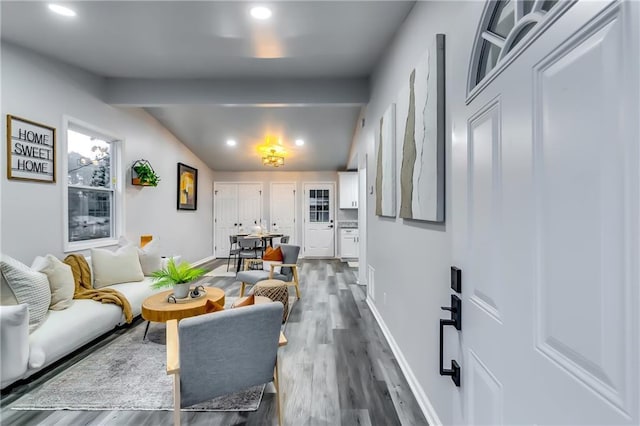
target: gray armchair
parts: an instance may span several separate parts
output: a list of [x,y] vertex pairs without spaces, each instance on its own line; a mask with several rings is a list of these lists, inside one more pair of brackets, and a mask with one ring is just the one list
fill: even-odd
[[283,303],[275,302],[231,309],[184,319],[179,322],[172,320],[167,322],[167,374],[174,375],[174,425],[179,426],[181,418],[180,413],[181,407],[186,407],[247,388],[273,381],[276,388],[276,399],[279,424],[282,424],[277,359],[277,348],[287,343],[280,330],[283,311]]
[[[276,279],[284,281],[288,285],[295,286],[296,295],[298,299],[300,298],[299,281],[297,266],[297,262],[300,250],[299,246],[294,245],[280,244],[283,255],[283,265],[271,264],[271,271],[257,270],[249,270],[250,266],[253,262],[261,262],[261,259],[249,259],[245,261],[245,270],[237,273],[236,279],[241,282],[240,297],[244,296],[246,285],[254,285],[260,281],[271,279]],[[281,267],[281,273],[275,273],[275,267]]]

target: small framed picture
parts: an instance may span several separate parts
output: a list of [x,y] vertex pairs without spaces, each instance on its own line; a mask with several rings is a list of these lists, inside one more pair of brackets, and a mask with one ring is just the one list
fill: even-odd
[[55,157],[56,129],[46,125],[7,114],[7,179],[25,180],[48,183],[56,183]]
[[177,195],[177,210],[197,210],[197,169],[189,166],[182,163],[178,163],[177,182],[178,182]]

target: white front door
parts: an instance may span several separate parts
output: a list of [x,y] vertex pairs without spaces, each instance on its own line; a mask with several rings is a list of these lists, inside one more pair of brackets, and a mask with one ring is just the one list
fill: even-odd
[[229,236],[237,233],[238,225],[238,188],[236,184],[224,183],[215,183],[214,188],[215,234],[215,256],[220,258],[229,256],[230,243]]
[[289,244],[298,244],[295,233],[296,225],[296,182],[276,183],[271,183],[270,194],[270,218],[269,229],[274,232],[280,233],[290,237]]
[[454,388],[454,424],[554,424],[639,425],[640,396],[639,205],[639,50],[640,4],[636,2],[576,2],[465,108],[466,134],[455,135],[466,143],[452,144],[454,263],[462,269],[462,330],[457,336],[461,352],[453,355],[462,366],[461,388]]
[[250,233],[252,228],[257,225],[261,225],[262,215],[262,183],[238,183],[238,228],[239,232],[245,232]]
[[335,190],[335,183],[305,183],[304,186],[304,239],[303,256],[316,257],[331,258],[335,256],[335,239],[334,208],[335,202],[334,198]]

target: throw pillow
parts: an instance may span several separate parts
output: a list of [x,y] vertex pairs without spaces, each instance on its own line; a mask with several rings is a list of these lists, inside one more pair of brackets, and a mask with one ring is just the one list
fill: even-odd
[[[271,247],[267,247],[263,256],[263,270],[271,272],[271,264],[283,264],[283,255],[280,247],[278,245],[275,249]],[[282,267],[275,267],[274,270],[275,273],[280,273]]]
[[91,271],[90,267],[85,257],[81,254],[71,254],[66,257],[63,262],[71,267],[74,280],[75,290],[77,292],[81,289],[92,289]]
[[32,265],[32,269],[45,273],[47,275],[51,291],[51,300],[49,309],[54,310],[62,310],[70,307],[73,302],[73,298],[75,289],[75,282],[71,267],[50,254],[45,257],[37,257]]
[[16,260],[3,254],[0,260],[0,268],[7,282],[14,294],[18,302],[27,304],[29,313],[29,328],[30,332],[36,329],[46,318],[51,298],[51,292],[48,280],[45,274],[32,270],[27,266]]
[[139,259],[144,276],[151,276],[153,272],[157,271],[162,269],[162,259],[161,261],[159,242],[157,238],[153,239],[142,248],[138,248],[138,253]]
[[234,308],[246,306],[250,306],[255,304],[255,296],[254,294],[250,294],[249,296],[238,299],[233,303],[232,307]]
[[205,304],[205,313],[209,313],[223,311],[224,309],[225,308],[221,305],[211,300],[207,300]]
[[138,281],[142,281],[144,278],[136,246],[129,246],[123,247],[114,252],[106,249],[91,249],[91,253],[94,278],[94,288],[100,288],[115,284]]
[[17,300],[11,288],[6,281],[3,274],[0,271],[0,305],[3,306],[18,305]]

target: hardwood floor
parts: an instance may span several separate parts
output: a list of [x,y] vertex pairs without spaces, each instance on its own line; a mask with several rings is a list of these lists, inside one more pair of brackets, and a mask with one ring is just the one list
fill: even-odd
[[[355,284],[354,270],[343,263],[332,260],[305,260],[300,262],[302,298],[294,304],[285,329],[289,344],[280,350],[284,419],[285,425],[427,425],[426,421],[383,335],[365,302],[365,288]],[[152,425],[172,424],[172,413],[165,411],[21,411],[11,410],[12,402],[57,374],[64,374],[65,369],[97,348],[118,337],[118,330],[101,341],[76,353],[30,382],[15,387],[1,397],[0,424],[5,425]],[[273,387],[269,384],[257,412],[183,412],[182,419],[184,425],[266,425],[277,424]],[[228,296],[238,296],[240,285],[231,278],[205,278],[213,285],[224,289]],[[204,265],[212,270],[227,261],[217,260]]]

